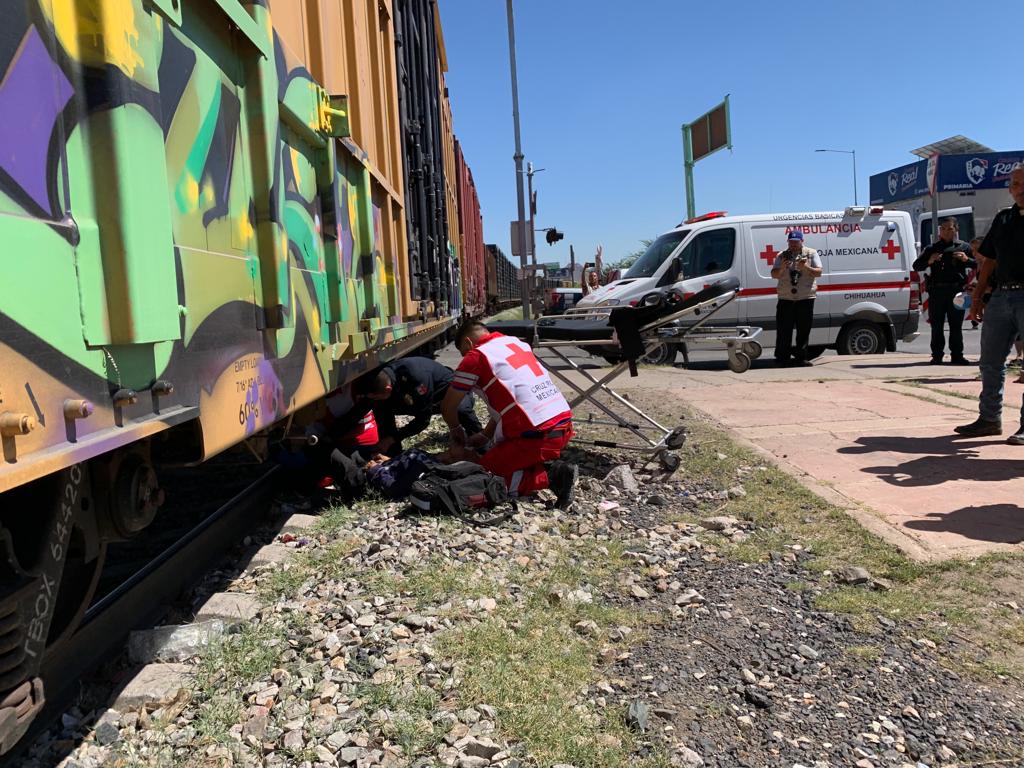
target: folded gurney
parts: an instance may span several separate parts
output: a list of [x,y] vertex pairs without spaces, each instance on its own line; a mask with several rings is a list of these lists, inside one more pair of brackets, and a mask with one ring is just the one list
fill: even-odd
[[[628,368],[632,377],[637,375],[637,362],[661,345],[668,343],[679,345],[686,352],[686,345],[712,343],[727,347],[730,368],[737,372],[746,371],[762,350],[756,339],[762,329],[747,327],[705,329],[705,323],[724,306],[735,299],[739,289],[738,280],[731,278],[717,282],[688,297],[673,289],[647,295],[636,306],[581,308],[562,316],[542,318],[536,321],[506,321],[489,324],[491,329],[523,339],[536,349],[549,351],[557,364],[548,366],[552,373],[577,393],[570,403],[573,408],[586,400],[613,420],[575,419],[577,425],[584,423],[603,425],[627,430],[640,440],[640,444],[597,440],[577,440],[581,443],[653,452],[669,469],[678,466],[678,458],[672,451],[683,444],[686,432],[682,426],[671,429],[662,425],[612,389],[608,384]],[[573,347],[595,350],[614,364],[612,369],[598,380],[566,352]],[[698,319],[695,323],[680,326],[679,321],[689,316]]]

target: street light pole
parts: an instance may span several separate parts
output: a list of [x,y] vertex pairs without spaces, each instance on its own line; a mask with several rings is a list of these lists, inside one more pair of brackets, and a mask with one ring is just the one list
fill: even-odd
[[521,147],[519,106],[513,10],[513,0],[506,0],[507,8],[507,23],[508,29],[514,128],[515,144],[514,158],[516,170],[517,197],[520,262],[522,273],[521,296],[524,319],[531,319],[527,278],[527,266],[526,247],[527,249],[523,175],[523,155]]
[[815,152],[829,152],[847,154],[851,154],[853,161],[853,182],[855,197],[855,205],[859,205],[858,191],[857,187],[856,150],[823,149],[816,149]]
[[537,211],[535,195],[533,188],[533,176],[545,170],[544,168],[534,169],[532,162],[528,162],[527,167],[529,218],[529,232],[530,230],[529,242],[531,261],[533,271],[531,274],[531,294],[536,287],[537,269],[535,225],[535,218]]

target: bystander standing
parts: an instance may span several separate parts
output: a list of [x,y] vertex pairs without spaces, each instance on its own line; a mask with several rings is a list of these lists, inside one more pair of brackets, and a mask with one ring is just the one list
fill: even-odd
[[[1010,174],[1009,192],[1015,204],[999,212],[979,249],[985,258],[974,292],[970,314],[971,319],[982,320],[980,371],[982,379],[982,389],[979,401],[979,418],[970,424],[957,427],[955,432],[968,436],[1000,435],[1002,431],[1001,418],[1007,357],[1015,339],[1024,331],[1024,167],[1019,167]],[[1020,429],[1007,439],[1010,444],[1024,445],[1024,403],[1022,403]],[[995,288],[987,304],[982,300],[990,279],[994,274]]]
[[920,272],[927,269],[928,313],[931,326],[931,364],[942,364],[946,342],[944,327],[948,321],[949,329],[949,348],[951,356],[950,362],[955,365],[967,365],[971,363],[963,355],[964,348],[962,327],[965,311],[955,305],[954,298],[965,290],[969,271],[976,266],[975,260],[968,255],[972,251],[968,244],[958,239],[958,222],[954,216],[940,221],[939,239],[925,249],[913,264],[913,269]]
[[[813,316],[813,308],[816,291],[816,280],[822,273],[822,265],[816,250],[803,246],[803,233],[797,229],[787,234],[788,248],[777,256],[771,271],[771,277],[777,280],[777,292],[775,360],[780,367],[812,365],[808,358],[808,345]],[[796,338],[794,346],[793,339],[794,328]]]

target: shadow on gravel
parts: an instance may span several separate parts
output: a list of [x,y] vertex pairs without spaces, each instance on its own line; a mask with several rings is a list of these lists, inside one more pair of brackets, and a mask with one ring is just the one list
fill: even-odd
[[954,533],[973,540],[1012,544],[1024,543],[1024,509],[1014,504],[991,504],[974,507],[966,507],[946,513],[928,513],[927,519],[910,521],[904,524],[906,528],[926,532],[947,532]]
[[842,454],[865,454],[879,452],[890,452],[912,454],[926,454],[934,456],[946,456],[977,457],[975,449],[984,446],[1002,444],[1002,439],[980,441],[965,443],[966,437],[958,435],[944,435],[932,437],[922,437],[887,435],[863,436],[857,439],[855,445],[842,447],[836,450]]
[[606,454],[602,454],[595,451],[583,448],[578,445],[570,443],[562,452],[561,456],[563,460],[577,464],[581,475],[603,479],[614,468],[623,462],[615,461]]

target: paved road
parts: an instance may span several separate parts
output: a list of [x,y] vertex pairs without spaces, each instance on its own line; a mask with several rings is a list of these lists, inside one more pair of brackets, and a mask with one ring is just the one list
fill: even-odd
[[[930,326],[922,320],[921,332],[914,341],[909,343],[899,342],[897,346],[897,353],[919,354],[924,358],[930,357]],[[972,329],[970,323],[965,322],[964,327],[965,356],[973,362],[978,360],[980,352],[980,327],[976,330]],[[724,367],[725,354],[721,351],[713,352],[702,351],[691,354],[691,359],[702,364],[713,365],[718,362]],[[830,350],[823,353],[822,358],[838,356],[836,352]],[[770,360],[759,361],[759,365],[771,365]],[[770,359],[770,349],[765,355]]]
[[[930,339],[931,327],[922,319],[919,336],[912,343],[904,343],[900,342],[897,346],[899,352],[918,353],[924,355],[930,355]],[[981,328],[972,329],[971,323],[964,321],[964,336],[965,356],[972,360],[976,360],[980,352],[980,344]],[[948,343],[948,328],[947,330],[947,345]]]

